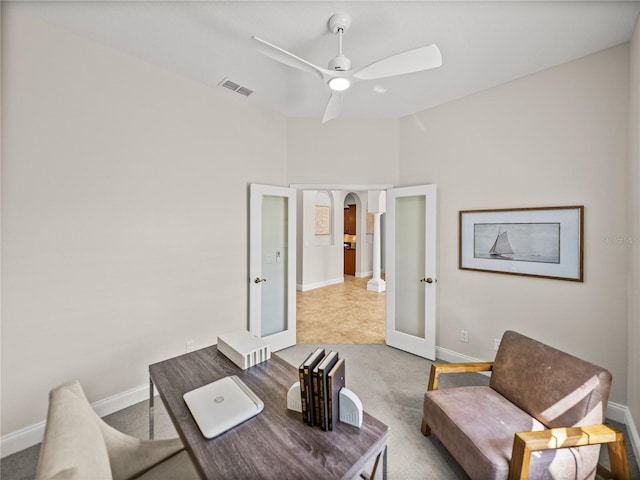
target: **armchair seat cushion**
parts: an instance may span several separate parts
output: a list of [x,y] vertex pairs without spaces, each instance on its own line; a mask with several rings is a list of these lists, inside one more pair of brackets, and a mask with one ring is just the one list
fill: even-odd
[[[545,430],[545,426],[491,388],[483,386],[471,386],[429,391],[425,396],[423,416],[461,466],[475,479],[508,479],[509,466],[513,445],[513,432]],[[537,452],[532,456],[529,470],[530,478],[542,479],[549,478],[588,478],[589,474],[579,475],[580,465],[584,463],[581,457],[587,453],[583,447],[576,449],[552,450]],[[560,461],[568,455],[574,457],[576,461],[571,462],[570,472],[566,468],[567,462]],[[587,447],[597,456],[600,446]],[[465,429],[460,429],[458,425],[465,425]]]

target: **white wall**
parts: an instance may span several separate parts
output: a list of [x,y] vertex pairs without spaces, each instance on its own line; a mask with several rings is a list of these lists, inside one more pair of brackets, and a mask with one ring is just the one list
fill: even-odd
[[[341,282],[343,278],[343,212],[342,201],[344,197],[339,191],[311,190],[303,190],[297,208],[302,212],[301,223],[298,227],[298,234],[301,238],[298,253],[298,273],[297,288],[304,291]],[[321,205],[330,207],[331,223],[331,235],[315,235],[315,205]]]
[[[628,378],[628,392],[627,403],[636,427],[640,426],[640,16],[637,21],[634,35],[630,44],[630,100],[629,133],[629,221],[628,239],[632,240],[628,243],[629,256],[629,281],[628,290],[629,294],[628,363],[629,367]],[[636,438],[636,447],[640,449],[640,438]],[[640,457],[640,451],[636,450],[636,458]]]
[[395,119],[339,119],[323,124],[316,119],[289,118],[287,122],[287,173],[290,184],[346,184],[351,185],[396,184],[399,179],[398,154],[398,133],[399,121]]
[[[439,189],[439,283],[437,341],[439,346],[476,358],[493,359],[493,338],[499,338],[506,329],[514,329],[608,368],[615,378],[610,400],[626,404],[627,354],[627,248],[606,241],[625,235],[627,224],[628,45],[622,45],[405,118],[401,121],[400,146],[400,184],[436,183]],[[585,283],[458,270],[458,213],[461,209],[585,205]],[[459,341],[460,329],[469,330],[470,342],[466,344]]]
[[214,90],[13,11],[10,5],[3,2],[2,55],[3,118],[2,169],[2,435],[45,419],[48,389],[57,384],[77,377],[93,402],[147,383],[147,365],[185,351],[185,341],[193,339],[198,347],[215,343],[218,334],[247,325],[247,253],[248,183],[253,182],[286,185],[286,125],[283,117],[251,107],[245,98],[225,90]]
[[368,191],[357,191],[352,193],[358,200],[356,212],[357,219],[356,252],[356,268],[355,277],[364,277],[371,276],[373,272],[373,234],[366,234],[366,218],[369,207]]

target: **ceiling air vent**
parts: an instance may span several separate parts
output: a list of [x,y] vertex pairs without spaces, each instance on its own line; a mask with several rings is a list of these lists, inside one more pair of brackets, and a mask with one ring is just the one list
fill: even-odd
[[232,81],[226,78],[225,77],[218,85],[228,89],[245,96],[250,96],[254,91],[250,89]]

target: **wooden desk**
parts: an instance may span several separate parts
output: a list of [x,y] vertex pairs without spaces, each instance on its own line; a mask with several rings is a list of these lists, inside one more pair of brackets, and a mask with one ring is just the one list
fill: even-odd
[[[297,479],[352,479],[361,474],[369,461],[376,457],[376,466],[382,455],[382,474],[386,480],[386,444],[389,430],[386,425],[365,412],[362,427],[358,428],[339,422],[336,430],[329,432],[303,424],[300,413],[287,410],[286,395],[290,386],[298,380],[298,370],[274,354],[270,360],[243,371],[212,346],[154,364],[149,366],[150,380],[150,437],[153,438],[153,386],[155,386],[180,437],[203,478],[208,479]],[[235,373],[265,402],[264,411],[255,417],[214,439],[208,440],[202,435],[183,399],[183,393]]]

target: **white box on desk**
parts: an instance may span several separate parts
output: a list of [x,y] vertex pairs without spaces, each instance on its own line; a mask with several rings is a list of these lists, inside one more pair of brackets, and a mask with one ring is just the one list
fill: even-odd
[[270,345],[265,341],[245,330],[228,333],[218,336],[217,350],[224,355],[240,368],[244,370],[270,359],[271,356]]

